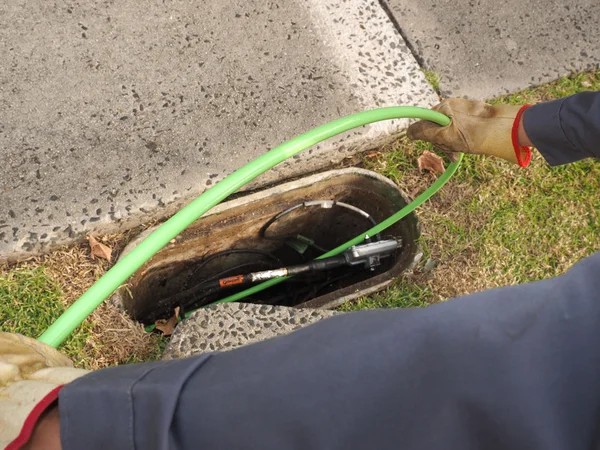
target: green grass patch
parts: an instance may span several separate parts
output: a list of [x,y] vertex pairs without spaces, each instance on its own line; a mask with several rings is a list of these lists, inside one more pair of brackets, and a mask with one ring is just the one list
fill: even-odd
[[[600,249],[600,163],[591,159],[552,169],[534,149],[534,160],[529,168],[522,169],[501,160],[468,155],[454,178],[440,192],[417,211],[422,230],[420,246],[425,255],[411,279],[398,282],[384,293],[360,299],[342,309],[350,310],[369,308],[419,306],[460,294],[497,286],[522,283],[551,277],[563,273],[576,262]],[[429,144],[402,139],[396,147],[375,159],[364,158],[363,165],[393,180],[406,192],[420,192],[434,180],[430,175],[418,173],[417,159],[424,149],[432,150]],[[588,90],[600,90],[600,71],[567,76],[552,83],[493,99],[491,103],[525,104],[552,100]],[[419,276],[419,271],[428,258],[434,259],[438,265],[432,274]]]
[[[0,331],[19,333],[29,337],[37,338],[44,331],[65,311],[62,301],[62,292],[56,283],[44,273],[43,268],[36,268],[31,270],[17,269],[0,275]],[[73,359],[75,364],[81,365],[80,357],[87,338],[89,337],[92,325],[86,322],[68,338],[61,348],[62,352]]]
[[350,302],[343,305],[339,308],[342,311],[354,311],[364,309],[389,308],[404,308],[421,307],[429,305],[433,298],[431,291],[426,287],[422,287],[412,283],[405,279],[403,280],[397,280],[394,285],[382,292],[368,297],[361,298],[354,302]]
[[439,92],[439,88],[440,78],[438,74],[432,70],[426,69],[422,69],[423,72],[425,76],[426,80],[432,87],[436,92]]
[[598,192],[598,181],[600,177],[600,163],[588,160],[557,168],[549,168],[539,155],[535,163],[529,170],[517,172],[505,177],[500,176],[496,179],[479,187],[477,197],[470,198],[467,207],[472,214],[486,220],[484,226],[471,229],[471,239],[480,256],[480,263],[486,266],[501,281],[512,284],[544,279],[562,273],[575,262],[599,249],[599,224],[600,196]]
[[517,93],[501,96],[490,101],[490,103],[501,103],[514,104],[518,105],[543,101],[547,101],[564,97],[588,90],[596,91],[600,90],[600,71],[594,71],[592,72],[571,74],[556,81],[555,82],[524,90]]

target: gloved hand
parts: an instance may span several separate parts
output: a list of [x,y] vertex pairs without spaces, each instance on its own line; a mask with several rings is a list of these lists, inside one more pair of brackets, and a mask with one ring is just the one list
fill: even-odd
[[519,127],[521,114],[527,106],[499,105],[490,105],[482,102],[463,99],[447,99],[432,109],[450,117],[452,121],[450,125],[443,127],[431,122],[422,120],[408,127],[407,136],[412,140],[422,140],[430,142],[435,146],[446,152],[459,152],[495,156],[526,167],[532,157],[530,149],[519,144]]
[[0,332],[0,448],[19,449],[29,440],[35,424],[46,408],[57,400],[60,387],[85,374],[86,370],[73,368],[72,362],[56,350],[34,339],[17,334]]

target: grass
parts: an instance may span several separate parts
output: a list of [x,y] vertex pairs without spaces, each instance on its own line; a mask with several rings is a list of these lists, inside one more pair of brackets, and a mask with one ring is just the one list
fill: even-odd
[[[65,309],[62,301],[63,295],[59,285],[44,273],[43,269],[38,267],[33,269],[18,269],[10,272],[0,278],[0,296],[3,300],[0,304],[0,321],[3,330],[21,334],[32,337],[37,337],[51,324],[54,318],[59,316]],[[87,340],[91,335],[91,323],[86,323],[67,339],[62,349],[63,353],[83,363],[79,359]]]
[[[0,267],[0,330],[19,333],[36,338],[73,302],[99,278],[111,265],[106,261],[97,259],[91,260],[87,244],[79,244],[69,247],[65,247],[47,255],[29,259],[16,265]],[[157,336],[145,332],[142,327],[134,324],[119,310],[108,302],[104,302],[73,334],[59,349],[71,358],[77,367],[96,369],[113,365],[158,359],[164,347],[164,341]],[[128,240],[128,235],[105,236],[103,241],[112,248],[116,256]]]
[[[389,288],[385,291],[368,297],[361,298],[356,301],[347,303],[341,306],[338,310],[345,311],[354,311],[364,309],[371,309],[395,307],[397,308],[420,307],[428,305],[426,299],[429,294],[429,288],[420,286],[412,283],[406,279],[401,279],[394,282],[393,286]],[[404,295],[395,295],[400,291]]]
[[[563,273],[576,262],[600,249],[600,196],[598,190],[600,162],[589,160],[554,168],[549,167],[536,151],[530,168],[522,169],[500,160],[468,155],[456,175],[439,194],[417,211],[422,230],[420,245],[425,255],[411,278],[396,284],[381,295],[359,300],[350,309],[377,307],[421,306],[463,294],[499,286],[523,283],[555,276]],[[432,176],[418,173],[416,159],[424,149],[432,150],[428,144],[411,142],[405,138],[376,158],[363,158],[363,165],[396,181],[412,198],[433,181]],[[600,70],[591,73],[575,74],[552,83],[495,99],[491,103],[525,104],[555,99],[586,90],[600,90]],[[423,266],[430,258],[438,264],[432,273],[423,273]]]
[[440,78],[438,74],[432,70],[426,69],[422,69],[423,72],[425,76],[426,80],[432,87],[435,91],[439,93],[439,88]]

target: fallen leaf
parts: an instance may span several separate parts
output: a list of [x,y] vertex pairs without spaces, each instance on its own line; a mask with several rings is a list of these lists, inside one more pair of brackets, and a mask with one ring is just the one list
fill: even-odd
[[373,152],[369,153],[365,156],[370,159],[378,157],[382,155],[382,153],[378,151]]
[[91,251],[91,259],[97,257],[105,259],[110,262],[111,258],[112,250],[108,246],[97,241],[93,236],[89,235],[87,239],[89,243]]
[[582,80],[581,85],[586,88],[591,88],[592,86],[593,85],[589,82],[587,81],[583,81]]
[[178,322],[178,318],[180,309],[180,307],[176,307],[173,316],[168,319],[162,319],[155,321],[155,327],[162,332],[164,336],[169,336],[173,333],[176,326]]
[[431,172],[438,173],[444,173],[445,169],[444,167],[443,160],[440,156],[428,151],[424,151],[422,155],[417,159],[418,165],[419,170],[427,170]]

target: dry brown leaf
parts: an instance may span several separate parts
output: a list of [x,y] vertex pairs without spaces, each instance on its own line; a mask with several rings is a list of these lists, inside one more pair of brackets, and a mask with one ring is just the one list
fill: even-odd
[[366,157],[370,159],[378,157],[382,155],[382,153],[378,151],[374,151],[367,154]]
[[92,236],[88,234],[87,239],[89,243],[91,252],[91,257],[92,261],[95,257],[97,257],[105,259],[110,262],[111,260],[111,256],[112,252],[111,248],[106,245],[99,242]]
[[422,155],[417,159],[418,165],[419,170],[427,170],[431,172],[438,173],[444,173],[445,169],[443,159],[439,156],[433,153],[428,151],[424,151]]
[[178,322],[178,319],[180,308],[176,306],[173,316],[168,319],[160,319],[155,322],[155,327],[162,332],[164,336],[169,336],[173,333],[176,326]]

